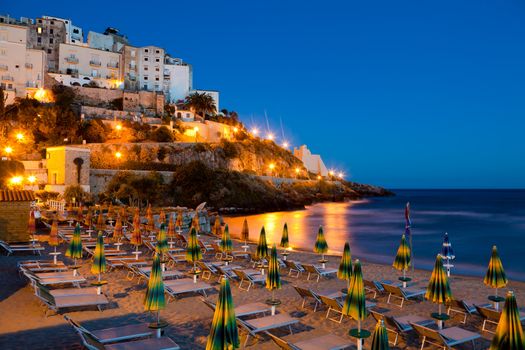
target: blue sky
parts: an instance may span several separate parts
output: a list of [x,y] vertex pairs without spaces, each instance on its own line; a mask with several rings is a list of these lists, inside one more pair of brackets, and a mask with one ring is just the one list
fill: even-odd
[[0,11],[15,16],[37,17],[44,14],[68,17],[86,30],[102,31],[109,26],[119,28],[134,45],[158,45],[194,65],[194,87],[220,90],[222,107],[237,110],[247,125],[265,126],[264,111],[269,115],[271,130],[280,136],[282,119],[285,137],[294,145],[307,144],[313,152],[320,153],[328,166],[342,169],[352,180],[399,188],[448,188],[525,187],[525,20],[525,4],[520,1],[364,1],[185,1],[157,1],[146,7],[144,2],[92,1],[88,3],[65,1],[4,1]]

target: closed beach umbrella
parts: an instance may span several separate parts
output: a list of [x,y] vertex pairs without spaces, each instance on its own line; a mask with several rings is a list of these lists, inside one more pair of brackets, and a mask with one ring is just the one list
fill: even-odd
[[495,307],[498,310],[500,298],[498,296],[498,288],[502,288],[506,286],[508,282],[508,280],[504,271],[502,263],[497,250],[497,246],[493,245],[491,257],[489,263],[488,269],[484,278],[484,284],[490,287],[495,288],[495,297],[490,299],[494,299]]
[[106,227],[106,226],[103,213],[102,210],[99,213],[97,220],[96,229],[100,231],[104,230]]
[[151,232],[155,230],[155,223],[152,211],[151,204],[148,204],[148,206],[146,210],[146,222],[147,220],[146,229],[150,232]]
[[54,219],[50,230],[48,243],[49,245],[54,247],[54,248],[53,258],[55,266],[57,263],[57,246],[59,245],[58,230],[58,220]]
[[100,283],[101,277],[101,273],[106,273],[106,261],[104,249],[104,238],[101,230],[98,233],[97,241],[93,258],[93,262],[91,268],[91,274],[98,274],[98,280]]
[[177,214],[175,225],[175,226],[179,228],[179,229],[182,228],[183,224],[183,214],[182,210],[179,210]]
[[267,257],[268,255],[268,248],[267,243],[265,230],[264,225],[261,229],[258,244],[256,250],[256,255],[255,253],[256,258],[261,260]]
[[83,206],[79,206],[77,210],[77,222],[81,223],[83,220]]
[[287,224],[288,223],[285,223],[283,227],[283,229],[280,244],[279,246],[282,248],[286,248],[285,249],[289,247],[288,227]]
[[201,232],[201,230],[199,216],[198,212],[196,212],[193,218],[192,223],[192,227],[195,228],[196,232],[197,233]]
[[82,250],[81,229],[79,224],[77,223],[75,227],[72,239],[66,251],[65,256],[68,257],[73,258],[75,263],[75,267],[77,265],[76,261],[78,258],[82,258]]
[[166,222],[166,215],[164,210],[162,208],[159,214],[159,224],[165,224]]
[[85,218],[84,221],[84,225],[85,225],[87,229],[91,229],[92,223],[92,211],[91,207],[89,207]]
[[[164,286],[160,264],[160,256],[156,253],[154,257],[152,267],[144,300],[145,311],[150,311],[157,312],[157,325],[161,324],[160,323],[160,310],[165,309],[165,303]],[[160,337],[160,328],[158,328],[157,336]]]
[[241,237],[239,238],[244,241],[244,245],[243,247],[246,252],[248,248],[247,242],[249,241],[249,229],[247,219],[245,218],[243,222],[243,224],[241,232]]
[[156,250],[161,257],[162,259],[168,250],[168,245],[166,233],[166,227],[164,223],[161,223],[159,231],[157,235],[157,241]]
[[379,320],[376,325],[375,328],[374,332],[372,336],[371,350],[388,350],[390,349],[388,339],[388,335],[383,320]]
[[114,242],[119,242],[123,235],[123,229],[122,220],[120,214],[118,214],[116,220],[113,232],[113,238]]
[[450,242],[449,239],[448,233],[445,233],[443,241],[441,253],[440,254],[442,258],[446,260],[446,264],[443,265],[446,267],[448,277],[450,277],[450,269],[452,266],[449,261],[455,259],[454,251],[453,250]]
[[520,320],[520,312],[517,305],[516,299],[512,291],[508,291],[503,309],[498,324],[497,328],[491,343],[490,350],[525,350],[525,339],[522,326]]
[[198,243],[197,233],[195,228],[191,228],[191,230],[188,238],[188,242],[186,254],[186,261],[192,263],[193,263],[194,282],[196,282],[196,272],[197,274],[196,262],[202,259],[202,252],[200,247]]
[[222,233],[222,237],[220,243],[220,247],[223,253],[227,254],[232,252],[233,248],[232,240],[231,240],[229,232],[229,228],[227,224],[225,226],[224,232]]
[[[138,252],[139,250],[139,246],[143,244],[141,231],[140,224],[140,215],[138,209],[136,209],[133,220],[133,231],[131,237],[130,243],[136,246],[136,251]],[[138,254],[136,256],[138,260]]]
[[175,224],[173,219],[173,215],[169,214],[168,227],[167,234],[170,239],[170,243],[172,241],[175,236]]
[[324,263],[326,262],[324,258],[324,254],[328,251],[328,247],[324,234],[322,226],[320,226],[318,232],[316,240],[314,247],[314,251],[315,253],[322,254],[322,257],[320,262],[322,262],[324,269]]
[[[447,275],[444,269],[442,259],[440,255],[437,255],[436,260],[428,286],[426,291],[425,298],[430,301],[438,304],[438,317],[442,316],[441,310],[441,306],[452,299],[452,295]],[[438,318],[439,322],[440,330],[442,326],[442,321]]]
[[219,215],[215,219],[213,230],[213,233],[217,236],[219,237],[222,236],[222,228]]
[[232,350],[240,347],[239,337],[234,308],[229,280],[226,278],[222,278],[217,304],[214,313],[211,329],[207,341],[206,350]]
[[361,321],[365,319],[367,315],[366,307],[365,294],[362,272],[360,260],[355,260],[354,267],[348,291],[342,311],[343,314],[351,317],[357,321],[358,325],[357,330],[352,330],[351,332],[358,336],[358,349],[362,349],[362,338],[360,337],[361,333]]
[[268,272],[266,279],[266,288],[272,292],[271,302],[274,302],[274,291],[281,288],[281,282],[279,270],[279,264],[277,258],[277,251],[276,246],[274,243],[271,250],[269,261]]
[[33,236],[33,240],[36,233],[36,228],[35,215],[34,210],[31,210],[29,215],[28,226],[28,231],[29,235]]
[[411,255],[410,248],[406,240],[405,234],[403,234],[401,240],[400,245],[399,245],[395,259],[393,263],[393,267],[398,270],[403,272],[403,277],[399,279],[403,282],[403,288],[406,288],[406,284],[409,279],[406,278],[406,271],[409,269],[411,261]]
[[337,276],[339,279],[348,281],[348,283],[350,282],[352,275],[352,265],[351,258],[350,247],[348,242],[346,242],[344,246],[344,249],[340,264],[338,269]]

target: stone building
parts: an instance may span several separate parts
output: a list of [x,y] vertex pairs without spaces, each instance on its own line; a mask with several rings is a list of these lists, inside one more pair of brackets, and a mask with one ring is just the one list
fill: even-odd
[[30,48],[45,51],[47,64],[46,67],[49,72],[58,72],[59,66],[59,45],[66,42],[66,27],[64,22],[49,18],[37,18],[33,24],[28,26],[27,47]]
[[66,187],[74,185],[80,185],[86,193],[90,191],[89,181],[90,161],[90,150],[84,148],[68,146],[48,147],[46,153],[46,166],[48,173],[48,180],[45,188],[49,191],[64,192]]
[[30,237],[28,230],[28,223],[30,212],[31,202],[35,200],[33,191],[21,190],[2,190],[0,193],[0,239],[9,242],[25,242],[29,241]]
[[311,173],[317,174],[323,176],[328,176],[328,170],[325,165],[320,155],[314,154],[313,155],[306,145],[303,145],[298,148],[294,148],[293,152],[294,156],[302,161],[306,169]]

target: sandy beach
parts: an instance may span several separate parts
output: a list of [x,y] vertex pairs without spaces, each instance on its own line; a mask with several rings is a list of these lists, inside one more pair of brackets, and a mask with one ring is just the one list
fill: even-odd
[[[48,318],[44,314],[44,307],[33,294],[33,290],[25,277],[21,277],[17,269],[17,262],[34,258],[35,256],[18,254],[10,257],[0,256],[0,263],[0,345],[1,349],[82,349],[81,340],[72,327],[59,315],[51,314]],[[290,341],[306,340],[329,332],[349,339],[348,330],[357,326],[355,321],[345,317],[341,324],[325,319],[326,307],[314,312],[311,308],[301,309],[301,299],[295,291],[293,285],[305,286],[317,291],[336,291],[345,287],[345,283],[334,276],[321,279],[319,283],[313,281],[307,282],[305,275],[298,278],[288,277],[288,270],[283,268],[281,272],[283,279],[283,289],[276,291],[276,296],[282,302],[278,309],[278,313],[288,313],[300,321],[293,329],[293,335],[284,329],[273,332]],[[110,283],[103,289],[111,303],[102,312],[89,308],[63,312],[84,325],[87,329],[98,329],[139,322],[151,322],[154,316],[143,312],[143,301],[146,285],[144,281],[139,284],[126,280],[126,269],[117,269],[103,276]],[[204,349],[212,318],[212,311],[201,302],[202,295],[188,295],[169,303],[161,313],[161,318],[169,323],[166,334],[184,349]],[[450,281],[454,298],[485,304],[493,291],[483,284],[482,277],[453,276]],[[424,301],[407,302],[402,309],[386,302],[386,296],[378,296],[376,310],[391,315],[419,315],[430,319],[430,312],[437,311],[437,305]],[[238,282],[232,282],[232,291],[235,305],[259,301],[263,302],[271,296],[269,291],[259,285],[248,292],[238,290]],[[364,278],[372,280],[396,280],[400,273],[389,266],[369,263],[362,261]],[[478,349],[488,348],[491,334],[481,331],[482,318],[475,315],[469,317],[466,325],[461,324],[459,316],[446,322],[446,326],[459,326],[482,334],[482,339],[476,343]],[[505,289],[499,291],[502,296],[506,290],[513,290],[521,307],[525,306],[525,283],[511,281]],[[316,263],[320,256],[308,252],[292,251],[287,259]],[[415,270],[411,287],[425,288],[431,272]],[[258,342],[250,341],[247,349],[279,349],[268,337],[264,336]],[[411,334],[406,341],[402,339],[396,348],[403,349],[418,349],[421,343],[415,334]],[[89,271],[90,261],[85,258],[79,273],[87,278],[96,279]],[[327,256],[328,266],[337,268],[340,256]],[[372,330],[376,322],[370,315],[363,324],[364,329]],[[208,295],[214,301],[218,294],[218,282],[212,277],[211,282],[217,288]],[[181,262],[175,268],[181,271],[188,271],[189,265]],[[47,246],[40,259],[49,259]],[[248,267],[247,261],[239,259],[234,262]],[[206,260],[214,262],[214,255],[207,254]],[[234,241],[235,249],[240,249],[240,242]],[[364,349],[370,348],[370,341],[366,341]],[[62,259],[68,264],[73,263],[61,255]],[[64,254],[66,243],[59,247]],[[245,333],[241,333],[241,342],[245,341]],[[45,240],[46,236],[40,235],[40,239]],[[467,344],[463,349],[472,348]],[[255,244],[250,249],[255,251]]]

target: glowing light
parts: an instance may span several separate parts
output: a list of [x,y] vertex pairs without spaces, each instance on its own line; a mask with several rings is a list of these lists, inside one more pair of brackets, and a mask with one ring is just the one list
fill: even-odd
[[36,177],[32,175],[28,177],[27,180],[30,184],[32,184],[36,181]]
[[338,175],[338,177],[342,179],[344,176],[345,175],[341,172],[339,172]]
[[321,180],[322,178],[321,174],[320,176],[319,174],[317,177],[318,180]]
[[334,171],[332,170],[330,170],[329,173],[330,176],[334,176]]
[[233,130],[234,133],[237,133],[238,132],[238,128],[236,127],[234,127]]
[[275,164],[274,163],[270,163],[269,165],[269,169],[272,170],[275,168]]
[[296,175],[297,174],[299,174],[300,170],[300,168],[295,168]]
[[13,151],[12,147],[8,146],[4,148],[4,152],[9,155],[9,153],[10,155]]
[[268,141],[269,140],[273,140],[274,139],[274,135],[271,133],[270,132],[267,136]]
[[117,124],[115,127],[115,128],[117,131],[121,131],[122,129],[122,125],[121,124]]
[[288,142],[287,143],[286,141],[282,144],[283,148],[288,148],[289,145]]
[[120,152],[116,152],[115,155],[116,158],[119,159],[122,157],[122,153]]
[[45,103],[49,102],[53,102],[53,99],[51,94],[49,91],[42,88],[40,88],[33,94],[33,98],[40,102],[44,102]]
[[22,141],[24,138],[24,134],[20,132],[16,134],[16,138],[18,141]]
[[200,130],[199,129],[196,125],[193,130],[194,130],[195,134],[196,133]]
[[257,128],[253,128],[251,132],[252,132],[253,135],[257,135],[259,131],[258,130]]
[[23,179],[21,176],[14,176],[16,177],[12,177],[9,182],[11,183],[9,184],[16,185],[20,185],[22,183]]

